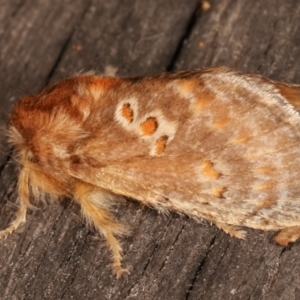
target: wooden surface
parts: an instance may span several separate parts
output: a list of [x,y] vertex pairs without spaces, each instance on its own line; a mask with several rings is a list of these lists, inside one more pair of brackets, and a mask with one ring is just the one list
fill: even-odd
[[[5,127],[12,104],[23,95],[39,91],[48,83],[56,81],[79,71],[95,70],[100,73],[122,75],[143,75],[165,71],[182,70],[223,65],[247,72],[259,73],[277,80],[300,82],[299,58],[300,54],[300,2],[296,0],[239,0],[210,0],[211,8],[207,11],[200,11],[200,0],[126,0],[54,0],[50,1],[32,0],[0,0],[0,213],[0,227],[5,228],[13,217],[16,207],[16,181],[19,168],[14,164],[5,136]],[[175,214],[165,216],[131,201],[122,204],[116,212],[121,221],[131,226],[133,234],[122,240],[124,248],[124,264],[132,273],[125,278],[118,280],[110,273],[110,255],[101,238],[84,226],[79,216],[79,208],[68,199],[60,203],[46,204],[39,203],[36,210],[30,212],[26,223],[4,241],[0,241],[0,299],[189,299],[300,299],[300,242],[285,249],[272,243],[274,233],[249,230],[245,241],[230,238],[223,232],[205,222],[199,223]]]

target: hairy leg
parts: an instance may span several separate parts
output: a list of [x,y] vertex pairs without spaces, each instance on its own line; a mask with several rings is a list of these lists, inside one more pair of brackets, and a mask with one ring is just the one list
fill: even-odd
[[27,210],[30,206],[29,197],[29,190],[28,169],[24,166],[20,173],[19,178],[18,184],[19,196],[19,200],[20,204],[16,217],[12,223],[4,230],[0,231],[0,238],[5,238],[15,230],[23,223],[26,221],[26,214]]
[[215,225],[219,228],[221,229],[226,233],[232,237],[235,237],[241,239],[245,239],[246,235],[246,231],[243,230],[239,228],[232,225],[229,225],[224,223],[216,222]]
[[109,193],[98,188],[88,184],[84,183],[77,183],[75,188],[74,195],[76,200],[81,206],[82,213],[87,221],[89,223],[93,225],[99,233],[100,233],[104,236],[106,240],[108,245],[112,252],[113,263],[112,265],[114,273],[116,274],[118,278],[122,276],[122,274],[129,271],[121,267],[122,255],[122,248],[115,236],[118,235],[123,235],[127,233],[126,227],[123,225],[116,222],[113,217],[109,211],[109,206],[107,198],[111,196]]

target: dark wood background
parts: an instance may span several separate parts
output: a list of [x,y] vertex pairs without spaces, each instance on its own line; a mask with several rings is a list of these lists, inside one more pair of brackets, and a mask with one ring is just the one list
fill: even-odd
[[[18,168],[14,163],[5,136],[5,129],[11,105],[23,95],[40,91],[46,84],[59,80],[79,71],[95,70],[100,73],[128,76],[223,65],[247,72],[259,73],[277,80],[300,82],[300,0],[209,0],[211,9],[204,11],[199,0],[108,0],[10,0],[0,0],[0,207],[0,227],[5,228],[13,217],[16,210],[16,183]],[[117,211],[120,220],[132,226],[132,235],[122,240],[124,248],[124,264],[132,273],[125,278],[118,280],[112,275],[110,268],[110,254],[101,238],[84,226],[79,216],[79,208],[68,199],[60,203],[38,204],[37,209],[29,213],[27,222],[5,240],[0,241],[0,299],[180,299],[184,300],[209,299],[300,299],[300,242],[285,249],[276,245],[272,240],[274,233],[249,230],[245,241],[230,238],[223,232],[205,222],[197,223],[191,219],[173,214],[163,216],[132,201],[123,204]]]

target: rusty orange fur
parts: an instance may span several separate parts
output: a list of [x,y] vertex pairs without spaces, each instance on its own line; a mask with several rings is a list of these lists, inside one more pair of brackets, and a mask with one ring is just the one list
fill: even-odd
[[111,205],[116,202],[117,195],[125,195],[164,212],[170,210],[188,215],[196,219],[204,218],[212,222],[231,236],[245,238],[245,232],[238,227],[243,226],[265,230],[281,230],[274,240],[284,246],[300,237],[300,119],[298,111],[300,107],[300,85],[278,83],[256,75],[246,75],[223,68],[210,69],[137,78],[110,78],[87,74],[78,75],[46,88],[41,93],[25,97],[14,105],[10,122],[10,141],[15,147],[18,161],[22,167],[18,183],[20,207],[16,218],[9,227],[0,232],[0,236],[6,237],[24,221],[33,196],[38,200],[43,192],[53,198],[68,197],[78,203],[87,222],[93,225],[105,238],[113,254],[113,270],[119,278],[127,270],[122,267],[122,249],[117,236],[126,234],[127,228],[116,221],[110,212]]

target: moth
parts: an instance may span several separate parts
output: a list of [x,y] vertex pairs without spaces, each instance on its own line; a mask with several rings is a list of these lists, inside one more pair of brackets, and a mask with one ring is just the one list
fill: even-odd
[[80,205],[83,216],[104,236],[113,255],[112,262],[113,272],[119,277],[127,270],[122,267],[122,248],[117,237],[126,233],[126,227],[116,220],[110,211],[111,205],[118,202],[118,197],[123,196],[129,197],[162,212],[172,211],[184,214],[196,219],[206,219],[233,237],[244,238],[246,233],[240,227],[248,227],[263,230],[280,230],[274,241],[284,246],[300,238],[300,85],[280,83],[255,75],[246,75],[223,67],[132,78],[117,78],[97,76],[91,73],[77,75],[45,88],[38,94],[25,97],[15,104],[12,110],[9,128],[9,140],[16,150],[18,161],[21,167],[18,183],[20,205],[15,220],[0,235],[4,238],[25,221],[26,213],[33,199],[40,200],[45,193],[53,199],[68,197]]

